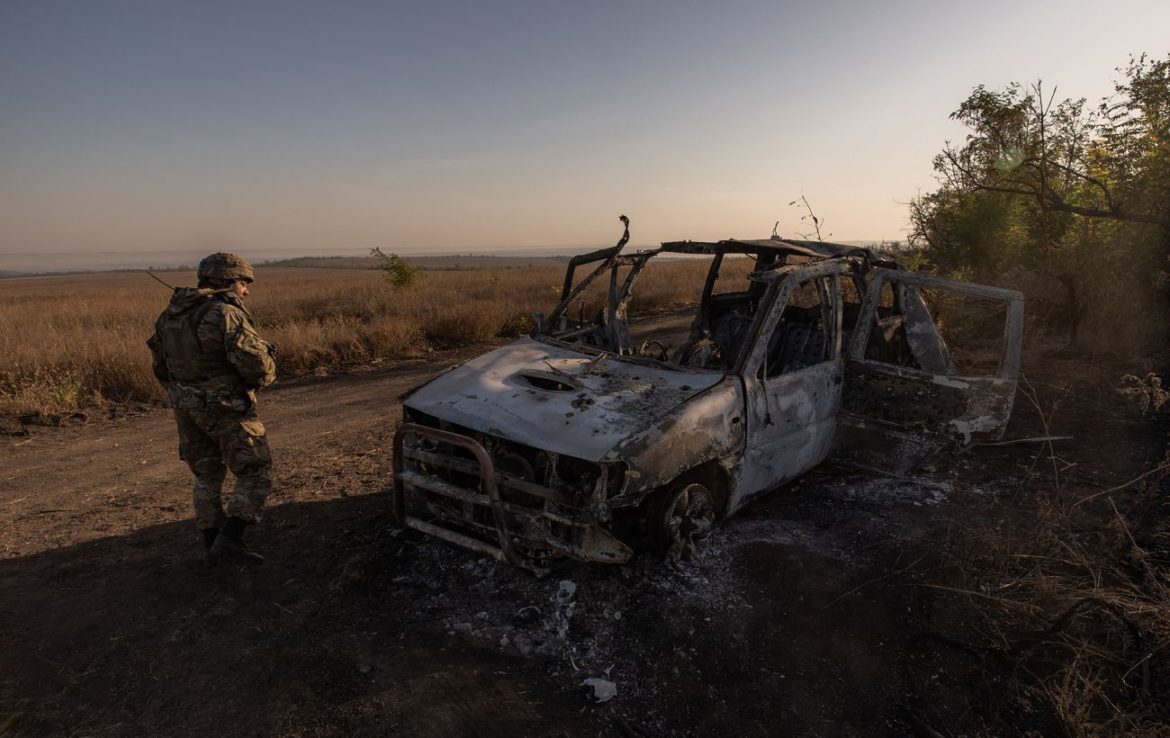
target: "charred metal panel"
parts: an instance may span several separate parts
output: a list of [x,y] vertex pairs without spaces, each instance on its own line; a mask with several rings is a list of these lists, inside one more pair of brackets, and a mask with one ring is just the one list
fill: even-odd
[[[789,299],[798,284],[806,281],[839,275],[849,269],[849,264],[842,261],[832,261],[806,266],[790,266],[764,272],[752,272],[751,279],[768,285],[768,290],[761,302],[759,317],[752,327],[752,332],[745,351],[741,353],[736,371],[746,376],[756,374],[764,363],[769,350],[768,341],[781,317]],[[833,309],[839,309],[839,281],[834,279],[834,293],[831,297],[834,303]],[[835,327],[839,321],[835,318],[826,328]],[[837,340],[832,342],[836,351]]]
[[782,258],[787,255],[794,255],[814,259],[829,259],[845,257],[855,257],[877,265],[894,264],[888,258],[864,248],[826,242],[776,238],[748,240],[730,239],[717,242],[685,241],[662,242],[661,247],[662,252],[698,255],[711,255],[719,252],[758,255],[773,254]]
[[[623,233],[619,240],[614,246],[575,256],[570,259],[566,271],[561,297],[561,309],[569,304],[571,295],[579,294],[591,281],[605,269],[609,261],[617,257],[629,239],[629,220],[624,214],[619,217],[624,226]],[[574,292],[573,287],[573,278],[577,267],[586,264],[599,262],[603,262]]]
[[945,342],[939,332],[919,290],[911,285],[899,284],[899,304],[902,310],[904,334],[914,360],[922,370],[934,374],[952,375],[957,372]]
[[[1007,312],[1004,331],[1004,345],[997,377],[1014,380],[1018,378],[1022,348],[1023,320],[1023,294],[1017,291],[932,277],[922,274],[877,268],[872,270],[872,275],[857,324],[862,330],[854,330],[847,355],[850,359],[859,360],[865,357],[870,334],[868,327],[874,324],[878,299],[885,281],[891,281],[898,285],[931,288],[956,294],[1005,302]],[[910,311],[916,315],[910,319],[921,325],[923,318],[916,307]],[[920,328],[915,331],[924,336],[926,329]]]
[[743,394],[739,381],[729,378],[682,405],[650,427],[635,433],[615,447],[605,458],[610,461],[625,460],[630,466],[627,475],[629,481],[624,495],[609,501],[615,507],[636,505],[649,493],[673,480],[685,472],[706,462],[742,453],[745,423]]
[[848,361],[840,437],[835,455],[838,460],[866,468],[902,475],[910,474],[927,456],[957,441],[968,444],[977,438],[995,439],[1002,436],[1013,402],[1016,386],[1015,380],[990,377],[964,377],[928,376],[918,371],[872,362]]
[[938,452],[950,442],[950,438],[922,431],[908,431],[879,420],[852,416],[842,415],[839,420],[837,441],[832,456],[835,461],[882,474],[903,477],[911,476],[929,457]]
[[874,362],[849,362],[849,380],[844,391],[844,402],[849,411],[865,417],[875,417],[898,426],[940,430],[955,418],[961,417],[966,413],[971,386],[968,381],[957,381],[935,375],[928,378],[921,373]]
[[[899,388],[908,392],[900,395],[888,376],[875,374],[877,381],[870,385],[875,391],[890,390],[888,400],[877,402],[868,397],[847,394],[844,404],[856,412],[841,413],[839,436],[834,456],[837,460],[864,468],[902,476],[909,475],[929,456],[961,443],[965,445],[979,439],[994,440],[1002,437],[1014,398],[1016,383],[997,379],[979,379],[984,386],[965,395],[951,387],[935,393],[925,389],[921,394],[905,385]],[[899,404],[902,424],[883,418],[883,409]],[[913,415],[905,406],[919,407],[921,414]]]
[[[641,274],[647,262],[655,253],[649,252],[626,258],[612,265],[607,312],[606,331],[608,349],[621,356],[632,352],[630,350],[627,311],[632,294],[633,285]],[[619,267],[624,263],[631,267],[623,282],[618,285]]]
[[411,408],[495,436],[583,459],[598,460],[618,443],[650,425],[678,405],[724,379],[721,373],[697,370],[679,371],[590,356],[525,337],[469,362],[415,391],[408,404]]
[[[852,338],[846,364],[841,433],[836,458],[862,467],[902,474],[910,473],[927,455],[957,441],[967,444],[976,438],[999,438],[1007,427],[1017,385],[1022,341],[1023,298],[1020,292],[880,269],[875,270]],[[1001,301],[1006,307],[1003,349],[995,376],[957,376],[952,360],[919,293],[925,287],[962,295]],[[864,359],[882,286],[887,279],[899,286],[907,339],[917,365],[937,370],[929,371]]]
[[827,457],[833,445],[841,402],[840,395],[842,368],[840,360],[833,360],[761,381],[754,377],[745,377],[747,397],[747,444],[741,466],[740,483],[729,501],[729,510],[733,511],[744,504],[753,495],[770,489],[809,470]]
[[871,418],[879,418],[886,423],[904,428],[955,433],[970,442],[972,435],[999,434],[1012,406],[1016,385],[1013,380],[990,377],[950,377],[938,375],[929,376],[914,370],[868,361],[863,362],[849,361],[847,373],[849,378],[845,388],[844,405],[849,413]]
[[[742,506],[753,495],[774,487],[801,474],[819,463],[829,454],[835,437],[842,385],[842,364],[839,358],[840,318],[839,274],[849,267],[844,261],[831,261],[796,267],[785,267],[752,277],[771,283],[768,312],[758,323],[742,368],[746,399],[747,434],[745,452],[736,475],[738,483],[729,497],[729,512]],[[798,285],[815,281],[820,302],[819,329],[825,339],[827,360],[771,376],[774,335],[785,340],[786,336],[776,330]]]

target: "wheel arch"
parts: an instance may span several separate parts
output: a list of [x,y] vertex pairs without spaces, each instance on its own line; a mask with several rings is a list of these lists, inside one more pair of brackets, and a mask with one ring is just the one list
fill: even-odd
[[731,485],[731,477],[727,470],[721,465],[717,459],[712,459],[701,463],[687,470],[656,490],[647,497],[648,500],[662,494],[667,494],[672,490],[676,490],[681,486],[692,484],[701,484],[708,490],[716,507],[717,519],[722,520],[727,517]]

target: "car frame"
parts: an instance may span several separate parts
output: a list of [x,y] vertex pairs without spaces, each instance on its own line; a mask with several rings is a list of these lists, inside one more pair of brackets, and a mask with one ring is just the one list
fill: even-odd
[[[907,474],[930,452],[948,444],[1000,437],[1010,414],[1019,372],[1024,298],[1016,291],[947,280],[904,270],[890,257],[860,247],[789,239],[664,242],[659,248],[626,254],[627,226],[617,245],[570,259],[558,304],[547,317],[538,315],[531,334],[449,370],[403,396],[403,422],[395,433],[393,507],[397,523],[541,574],[560,558],[624,564],[642,541],[665,556],[689,558],[716,522],[833,456],[844,462],[884,473]],[[635,347],[627,314],[634,286],[649,262],[663,258],[711,260],[685,342],[670,347],[651,337]],[[927,290],[996,304],[1004,327],[995,370],[968,374],[958,370],[922,294]],[[721,269],[740,258],[755,259],[742,291],[715,292]],[[609,277],[600,309],[586,317],[582,299]]]

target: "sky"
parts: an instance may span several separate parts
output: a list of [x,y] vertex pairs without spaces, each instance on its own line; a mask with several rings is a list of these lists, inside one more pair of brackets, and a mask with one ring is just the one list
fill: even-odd
[[1170,4],[1166,0],[906,2],[563,2],[221,2],[4,0],[0,9],[0,267],[40,259],[63,269],[97,257],[233,250],[243,254],[361,253],[374,246],[402,253],[446,253],[497,248],[592,247],[613,243],[620,234],[619,213],[630,215],[633,244],[647,245],[670,239],[766,238],[777,220],[782,236],[809,232],[792,201],[804,194],[822,220],[825,240],[903,240],[909,199],[935,188],[931,158],[965,131],[947,117],[974,87],[1043,80],[1063,97],[1102,98],[1132,54],[1170,53]]

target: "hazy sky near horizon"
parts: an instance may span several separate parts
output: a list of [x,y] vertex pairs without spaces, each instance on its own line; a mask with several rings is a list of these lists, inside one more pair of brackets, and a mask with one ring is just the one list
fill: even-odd
[[777,219],[783,235],[805,230],[789,201],[806,194],[835,240],[903,239],[908,199],[934,187],[931,157],[964,130],[947,118],[974,86],[1043,80],[1061,96],[1101,98],[1132,54],[1170,52],[1170,3],[1160,0],[985,2],[621,2],[154,2],[6,0],[0,12],[0,257],[20,253],[214,249],[359,252],[372,246],[401,250],[606,244],[618,237],[618,213],[629,214],[636,245],[681,238],[766,237]]

